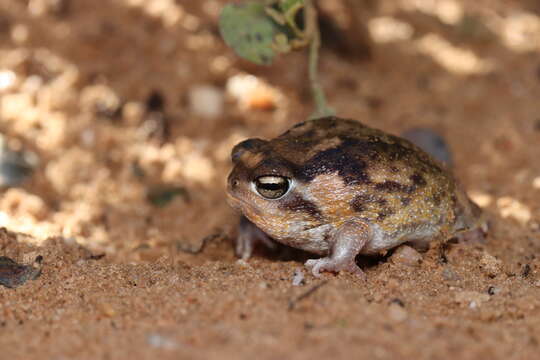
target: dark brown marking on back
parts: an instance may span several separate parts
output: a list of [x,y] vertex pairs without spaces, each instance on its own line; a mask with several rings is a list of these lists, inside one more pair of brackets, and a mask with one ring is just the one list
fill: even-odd
[[360,194],[355,196],[350,205],[353,210],[357,212],[362,212],[366,210],[368,204],[376,204],[382,207],[386,206],[388,202],[386,199],[377,196],[364,194]]
[[410,178],[413,183],[416,187],[422,187],[426,185],[427,183],[422,175],[418,173],[416,173],[412,175],[411,174]]
[[[389,171],[398,172],[405,168],[409,167],[418,169],[418,175],[411,180],[417,182],[416,186],[423,186],[425,176],[440,170],[432,159],[413,144],[408,141],[368,127],[356,121],[332,117],[328,117],[296,124],[291,131],[279,137],[272,141],[272,155],[284,158],[296,165],[295,176],[299,181],[308,182],[314,179],[317,175],[336,173],[342,178],[346,185],[373,184],[369,176],[370,164],[381,164],[388,167],[393,166]],[[338,146],[313,152],[309,151],[331,139],[339,139]],[[401,190],[410,190],[411,188],[401,187]]]
[[394,181],[388,180],[383,182],[375,184],[375,189],[381,191],[389,193],[399,192],[408,193],[413,193],[416,187],[412,186],[404,185]]
[[369,177],[366,171],[368,166],[364,161],[348,151],[346,144],[341,144],[340,146],[322,151],[318,153],[308,160],[304,166],[300,168],[297,175],[299,179],[307,182],[312,180],[319,175],[324,174],[338,173],[344,181],[346,185],[359,184],[365,184],[370,183]]
[[350,204],[352,209],[357,212],[362,212],[366,210],[366,204],[370,203],[372,202],[372,198],[370,195],[360,194],[354,197]]
[[232,163],[236,163],[245,152],[247,151],[255,153],[261,151],[265,146],[268,142],[264,140],[257,138],[253,138],[242,141],[238,144],[232,149],[231,154]]
[[404,206],[408,206],[411,202],[411,198],[407,197],[401,197],[400,200],[402,205]]
[[383,220],[388,216],[390,216],[394,214],[395,212],[390,208],[384,208],[382,211],[378,212],[377,217],[378,220]]
[[360,199],[357,198],[359,197],[355,197],[352,201],[351,204],[351,208],[356,212],[362,212],[366,210],[365,203]]

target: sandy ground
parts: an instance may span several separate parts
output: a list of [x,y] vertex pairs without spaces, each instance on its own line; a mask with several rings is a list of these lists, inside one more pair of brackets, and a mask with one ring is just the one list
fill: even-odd
[[[365,2],[352,13],[341,0],[324,11],[337,30],[328,36],[321,67],[330,102],[340,114],[397,134],[415,126],[428,127],[444,135],[453,150],[455,170],[473,198],[487,213],[491,228],[486,244],[434,244],[417,267],[400,264],[389,257],[360,260],[369,278],[364,282],[349,274],[326,274],[319,280],[305,273],[305,284],[293,287],[292,276],[309,254],[260,251],[246,263],[237,260],[231,250],[238,216],[226,205],[224,193],[231,146],[249,136],[273,137],[311,112],[303,53],[281,57],[272,67],[257,67],[239,59],[220,42],[216,22],[221,7],[227,1],[92,0],[0,0],[0,129],[13,147],[35,152],[41,161],[31,177],[19,187],[4,189],[0,202],[0,254],[26,264],[43,255],[43,273],[39,278],[13,290],[0,286],[0,346],[5,359],[252,359],[312,359],[316,358],[357,359],[532,359],[538,356],[540,337],[540,187],[540,8],[535,1],[406,1]],[[373,44],[358,43],[359,28],[351,30],[351,13],[363,20],[370,32]],[[208,245],[198,254],[185,253],[185,247],[196,248],[206,237]],[[164,189],[175,189],[172,201],[155,196]]]

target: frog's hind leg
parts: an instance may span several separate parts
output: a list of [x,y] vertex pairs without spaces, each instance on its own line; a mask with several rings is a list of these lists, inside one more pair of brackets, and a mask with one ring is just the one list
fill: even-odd
[[458,242],[465,244],[485,244],[488,232],[488,224],[484,223],[477,227],[470,230],[459,233],[455,236]]
[[364,272],[355,264],[355,257],[369,241],[371,236],[369,225],[361,221],[353,220],[343,223],[333,236],[332,241],[332,245],[329,256],[318,259],[311,259],[306,262],[305,266],[310,269],[315,277],[320,277],[320,271],[326,271],[337,272],[345,270],[361,276],[365,277]]

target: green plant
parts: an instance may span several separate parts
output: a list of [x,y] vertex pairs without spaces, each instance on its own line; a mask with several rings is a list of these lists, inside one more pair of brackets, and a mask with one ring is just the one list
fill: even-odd
[[326,98],[318,77],[318,63],[320,43],[320,35],[317,18],[317,12],[312,0],[262,0],[226,5],[222,11],[219,24],[221,34],[227,44],[240,56],[257,64],[270,65],[277,54],[286,53],[298,49],[309,47],[309,80],[316,109],[311,118],[334,115],[334,110],[327,105]]

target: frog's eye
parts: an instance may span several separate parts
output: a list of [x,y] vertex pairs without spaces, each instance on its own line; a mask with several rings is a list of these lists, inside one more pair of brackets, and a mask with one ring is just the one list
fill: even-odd
[[268,175],[266,176],[262,176],[256,179],[254,183],[257,191],[261,196],[267,199],[277,199],[283,196],[288,190],[290,186],[290,183],[288,178],[281,176]]

